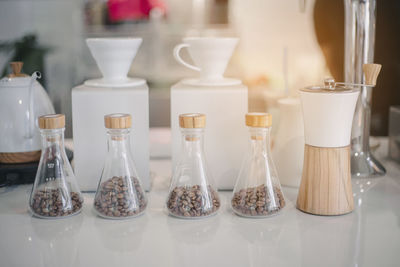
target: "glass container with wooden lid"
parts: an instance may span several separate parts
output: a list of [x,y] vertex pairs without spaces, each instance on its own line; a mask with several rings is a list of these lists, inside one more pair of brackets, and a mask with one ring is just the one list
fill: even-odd
[[38,122],[42,138],[42,147],[41,156],[34,184],[32,190],[29,203],[30,210],[34,216],[47,219],[67,217],[77,214],[82,210],[83,198],[79,189],[73,172],[65,151],[64,142],[65,116],[62,114],[52,114],[39,117]]
[[112,219],[122,219],[135,217],[143,214],[147,206],[147,200],[139,175],[138,175],[131,150],[130,139],[130,131],[132,124],[132,117],[128,114],[116,113],[118,114],[109,114],[104,117],[105,128],[107,129],[107,153],[103,169],[95,197],[94,208],[97,214],[102,217]]
[[192,113],[188,114],[181,114],[179,117],[179,122],[182,135],[182,146],[179,160],[174,170],[166,206],[170,215],[177,217],[190,219],[191,218],[201,218],[210,216],[216,214],[220,206],[220,200],[212,179],[204,154],[204,131],[206,124],[206,118],[205,114]]
[[285,206],[285,202],[278,176],[274,163],[271,156],[270,145],[270,133],[272,122],[272,116],[267,113],[248,113],[245,117],[246,126],[249,128],[249,143],[248,150],[244,158],[241,169],[238,176],[231,201],[231,205],[234,212],[241,216],[258,218],[271,216],[276,214]]

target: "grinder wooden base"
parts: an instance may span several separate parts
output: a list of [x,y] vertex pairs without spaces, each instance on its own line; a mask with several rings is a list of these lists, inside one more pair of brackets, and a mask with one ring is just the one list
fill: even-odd
[[339,215],[351,212],[354,208],[354,204],[352,191],[350,167],[350,146],[335,148],[315,147],[305,144],[303,172],[297,200],[297,208],[304,212],[319,215]]

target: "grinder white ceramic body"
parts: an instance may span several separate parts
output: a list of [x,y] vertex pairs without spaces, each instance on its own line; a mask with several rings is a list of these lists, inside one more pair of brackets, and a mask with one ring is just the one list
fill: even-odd
[[[232,190],[241,165],[243,154],[247,147],[247,130],[243,125],[244,116],[248,111],[248,88],[242,84],[240,80],[224,78],[223,74],[238,40],[234,38],[185,38],[184,43],[179,45],[175,48],[174,55],[179,62],[187,67],[200,72],[200,77],[196,79],[184,79],[171,87],[171,119],[172,141],[172,154],[173,168],[179,158],[181,143],[181,136],[178,115],[186,113],[202,113],[206,115],[207,125],[205,131],[205,140],[204,144],[205,154],[209,167],[218,188]],[[184,47],[188,47],[188,51],[196,66],[191,65],[183,61],[179,55],[179,50]]]
[[101,38],[87,40],[88,45],[103,75],[103,79],[89,80],[82,85],[73,88],[72,93],[73,130],[74,148],[74,157],[75,175],[82,191],[95,191],[97,188],[106,154],[107,148],[106,131],[104,127],[104,116],[113,113],[126,113],[132,116],[131,142],[133,155],[139,176],[146,190],[150,190],[149,149],[149,98],[148,87],[145,80],[137,78],[130,78],[126,76],[131,64],[142,41],[140,38]]

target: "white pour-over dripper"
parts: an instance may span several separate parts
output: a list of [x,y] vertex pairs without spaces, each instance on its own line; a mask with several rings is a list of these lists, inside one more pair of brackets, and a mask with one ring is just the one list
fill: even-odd
[[123,87],[136,86],[145,84],[145,79],[127,77],[127,75],[132,62],[142,42],[142,38],[87,38],[86,42],[104,78],[88,80],[83,83],[88,86],[103,87]]
[[[189,37],[183,39],[183,43],[177,45],[174,49],[173,55],[178,62],[188,68],[200,72],[200,77],[196,79],[185,79],[181,82],[189,85],[202,86],[216,86],[237,85],[242,83],[239,79],[225,78],[223,75],[228,63],[237,44],[239,38],[209,37]],[[195,66],[188,63],[183,60],[180,55],[180,50],[183,48],[187,48],[190,55],[195,64]]]

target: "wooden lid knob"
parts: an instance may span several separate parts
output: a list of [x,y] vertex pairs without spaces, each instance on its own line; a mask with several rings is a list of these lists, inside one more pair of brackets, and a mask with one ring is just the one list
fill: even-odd
[[105,127],[109,129],[126,129],[131,128],[132,122],[132,118],[130,114],[116,113],[115,114],[111,114],[107,115],[104,116]]
[[246,125],[246,126],[255,127],[260,127],[264,128],[269,127],[272,125],[272,115],[268,113],[259,113],[253,112],[255,113],[247,113],[245,117]]
[[195,113],[186,113],[188,114],[183,114],[179,115],[179,124],[181,128],[204,128],[206,123],[206,118],[205,114]]
[[10,62],[11,68],[12,69],[12,73],[7,76],[9,77],[25,77],[28,75],[21,73],[23,65],[23,62],[17,61],[13,62]]
[[363,66],[363,70],[365,77],[365,84],[367,85],[371,85],[375,86],[376,85],[376,81],[382,67],[382,65],[378,64],[364,64]]
[[48,114],[50,115],[46,115],[40,116],[38,120],[40,129],[57,129],[64,128],[65,126],[65,115],[63,114]]

